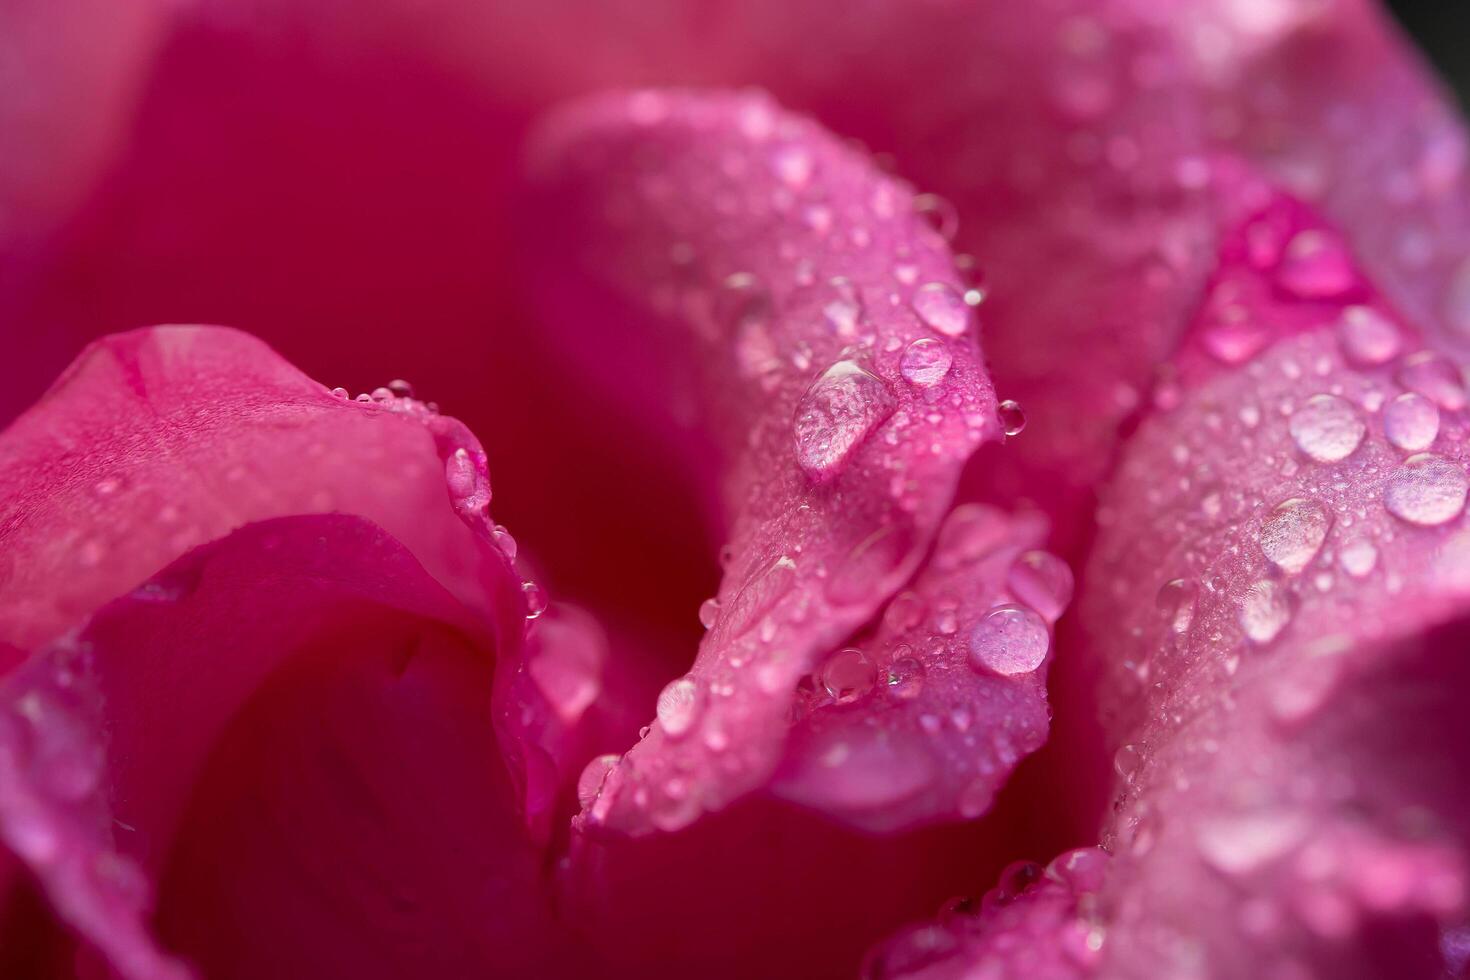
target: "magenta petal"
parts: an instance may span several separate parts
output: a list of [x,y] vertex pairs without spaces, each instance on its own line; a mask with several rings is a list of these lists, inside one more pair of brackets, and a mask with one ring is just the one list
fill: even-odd
[[[951,499],[959,469],[978,443],[999,435],[994,396],[980,364],[973,314],[941,238],[916,215],[910,188],[876,173],[867,160],[805,120],[787,115],[762,96],[641,92],[587,102],[555,117],[536,144],[538,224],[557,229],[543,247],[557,257],[556,279],[544,284],[555,322],[578,330],[575,350],[596,384],[611,385],[652,416],[697,419],[711,428],[727,464],[714,478],[730,521],[727,571],[710,631],[689,674],[664,689],[651,733],[607,773],[586,822],[633,833],[677,829],[765,783],[780,760],[795,688],[820,659],[871,618],[920,562]],[[645,337],[609,330],[589,336],[582,323],[645,323]],[[911,267],[911,284],[894,275],[899,265]]]
[[[1103,665],[1121,793],[1107,838],[1119,856],[1105,896],[1111,919],[1106,963],[1120,975],[1168,975],[1193,962],[1226,975],[1267,964],[1326,976],[1376,975],[1393,962],[1412,973],[1438,962],[1437,927],[1465,916],[1467,741],[1456,694],[1466,682],[1457,638],[1466,606],[1466,425],[1463,385],[1359,276],[1337,234],[1289,200],[1257,192],[1258,208],[1227,236],[1221,261],[1178,366],[1178,405],[1145,421],[1127,447],[1099,511],[1102,527],[1087,578],[1102,585],[1082,598],[1081,621]],[[1260,326],[1260,336],[1241,343],[1243,325]],[[1301,282],[1334,284],[1302,297]]]
[[[1261,8],[1203,0],[1178,17],[1180,52],[1190,55],[1197,84],[1209,103],[1215,138],[1251,157],[1277,179],[1339,224],[1384,292],[1445,349],[1465,353],[1470,336],[1470,177],[1462,112],[1399,32],[1382,5],[1371,0],[1335,0],[1331,3],[1291,2]],[[1216,44],[1201,47],[1183,28],[1213,32]]]
[[509,578],[507,563],[495,547],[467,547],[479,534],[456,511],[482,519],[489,492],[482,451],[460,424],[395,395],[361,404],[335,396],[248,335],[221,327],[158,327],[112,336],[89,346],[40,401],[0,436],[0,637],[25,648],[53,638],[108,600],[132,588],[187,550],[250,521],[291,514],[340,511],[373,519],[403,541],[439,580],[491,619],[496,595],[485,583]]
[[814,683],[799,695],[794,711],[795,726],[771,791],[778,796],[820,810],[870,832],[894,831],[938,819],[971,819],[985,812],[1019,760],[1044,744],[1049,722],[1045,681],[1051,649],[1051,624],[1071,599],[1072,576],[1059,559],[1035,548],[1045,536],[1046,522],[1036,514],[1014,520],[985,505],[966,505],[952,512],[941,531],[936,551],[914,581],[887,604],[879,628],[850,647],[831,653],[817,669]]
[[[383,389],[360,403],[327,391],[245,334],[217,328],[171,327],[114,336],[92,346],[33,409],[0,436],[3,496],[0,627],[8,651],[36,650],[10,680],[12,787],[1,833],[38,876],[61,915],[127,976],[152,976],[151,950],[137,920],[152,882],[169,872],[181,811],[242,790],[202,759],[229,751],[234,714],[275,690],[290,701],[300,684],[275,680],[275,670],[308,649],[379,649],[395,676],[421,677],[435,717],[458,732],[410,718],[412,706],[384,702],[371,690],[343,710],[342,724],[357,727],[344,754],[389,759],[389,747],[372,746],[405,726],[470,754],[442,770],[509,764],[509,781],[475,791],[484,824],[506,827],[507,873],[529,888],[535,853],[549,831],[549,799],[572,744],[556,728],[554,705],[520,673],[529,595],[511,566],[509,536],[488,522],[489,485],[483,453],[464,427],[412,398]],[[166,896],[161,920],[191,956],[209,960],[243,934],[197,936],[173,914]],[[406,564],[416,578],[403,595],[429,595],[410,617],[436,626],[393,628],[395,578]],[[300,551],[262,520],[333,512],[352,513],[300,533]],[[352,601],[326,587],[337,571],[389,611],[353,613]],[[427,779],[404,757],[404,765],[383,764],[385,781]],[[116,844],[129,861],[112,871],[112,819],[133,829]],[[383,525],[366,536],[332,530],[360,517]],[[261,905],[268,887],[296,888],[285,873],[260,879]],[[488,953],[477,941],[444,954],[482,960]],[[41,692],[57,704],[30,707],[41,681],[66,690]],[[188,874],[165,890],[211,887]],[[96,681],[102,706],[75,700]],[[284,944],[281,962],[315,953]],[[326,818],[344,801],[327,797],[317,815]],[[432,798],[436,786],[417,785],[413,797]],[[323,676],[305,668],[301,684],[319,683]],[[212,569],[224,584],[205,590]],[[124,594],[99,619],[96,608]],[[58,766],[46,753],[72,753]]]
[[[156,920],[164,941],[214,977],[346,970],[356,976],[396,976],[418,967],[453,976],[547,960],[549,921],[536,847],[516,812],[517,787],[502,766],[488,706],[495,667],[484,625],[428,575],[414,557],[380,529],[355,518],[334,515],[259,522],[190,553],[136,592],[105,607],[77,638],[32,660],[53,690],[12,691],[13,726],[29,726],[11,751],[25,785],[53,811],[36,821],[10,813],[0,827],[45,883],[60,912],[127,977],[153,977],[135,917],[153,881],[162,881]],[[100,695],[90,706],[59,695],[91,687]],[[64,818],[83,807],[101,821]]]

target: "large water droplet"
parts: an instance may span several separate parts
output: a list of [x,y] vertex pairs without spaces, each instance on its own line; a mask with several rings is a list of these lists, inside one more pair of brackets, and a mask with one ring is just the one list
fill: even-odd
[[712,628],[718,617],[721,604],[717,598],[710,598],[703,601],[698,610],[698,617],[701,624],[706,630]]
[[1196,839],[1200,855],[1208,865],[1227,875],[1245,875],[1260,869],[1288,853],[1311,830],[1309,825],[1301,816],[1288,812],[1263,811],[1255,813],[1210,818],[1201,822]]
[[1345,293],[1357,283],[1351,259],[1341,241],[1336,236],[1317,230],[1299,232],[1289,243],[1277,271],[1277,282],[1285,290],[1298,298],[1309,299],[1334,299]]
[[1239,621],[1246,635],[1256,643],[1265,644],[1271,642],[1286,627],[1292,616],[1291,595],[1285,587],[1273,580],[1261,580],[1250,586],[1242,599],[1239,614]]
[[1181,578],[1166,582],[1160,589],[1156,597],[1156,605],[1172,633],[1183,635],[1188,632],[1193,621],[1198,594],[1198,587],[1194,582]]
[[969,653],[972,664],[981,669],[1004,675],[1017,675],[1033,672],[1043,663],[1051,643],[1046,623],[1032,610],[1016,605],[1003,605],[993,610],[974,627],[969,638]]
[[824,689],[839,704],[851,703],[862,699],[873,690],[877,677],[876,667],[860,649],[848,648],[836,653],[826,660],[821,669],[819,678]]
[[1318,553],[1332,524],[1332,515],[1321,502],[1307,498],[1291,498],[1279,504],[1262,524],[1258,540],[1263,552],[1269,560],[1289,574],[1296,574],[1303,570]]
[[1027,421],[1025,413],[1022,407],[1017,401],[1006,399],[999,403],[997,413],[1003,431],[1006,436],[1017,436],[1024,430]]
[[1466,407],[1466,395],[1460,373],[1449,359],[1433,351],[1422,351],[1405,358],[1397,373],[1397,379],[1403,386],[1428,398],[1440,408],[1449,411],[1458,411]]
[[1392,514],[1409,523],[1424,526],[1440,525],[1453,519],[1463,510],[1470,482],[1463,468],[1456,464],[1429,453],[1422,453],[1411,457],[1389,477],[1384,489],[1384,505]]
[[1404,451],[1417,452],[1427,449],[1434,441],[1438,434],[1440,422],[1440,411],[1431,400],[1415,392],[1407,392],[1393,399],[1385,408],[1383,414],[1384,434],[1391,444]]
[[589,761],[579,776],[576,789],[580,806],[584,809],[589,808],[597,799],[608,773],[618,762],[620,758],[617,754],[604,754]]
[[1320,394],[1311,398],[1293,413],[1289,422],[1289,431],[1298,448],[1309,457],[1320,462],[1335,462],[1346,458],[1358,448],[1366,432],[1366,426],[1352,405],[1343,399],[1329,394]]
[[803,470],[815,481],[822,482],[835,477],[858,444],[893,411],[893,399],[885,383],[852,360],[841,360],[829,367],[804,393],[796,409],[794,431],[797,459]]
[[953,358],[948,348],[942,341],[932,338],[921,338],[909,344],[902,357],[900,365],[900,373],[908,382],[921,387],[930,387],[940,382],[949,373]]
[[1072,572],[1063,560],[1045,551],[1033,550],[1021,554],[1011,566],[1008,576],[1008,587],[1018,600],[1053,622],[1064,612],[1072,598],[1074,585]]
[[1398,355],[1402,341],[1398,329],[1389,319],[1370,307],[1353,305],[1345,310],[1337,325],[1339,341],[1348,360],[1360,366],[1377,366],[1388,362]]
[[915,292],[912,303],[914,309],[924,323],[939,333],[952,337],[959,337],[969,329],[973,315],[972,309],[964,300],[961,294],[947,283],[930,282]]
[[664,687],[657,699],[656,714],[661,727],[669,737],[677,739],[688,733],[697,717],[699,710],[699,688],[693,679],[686,676],[672,681]]

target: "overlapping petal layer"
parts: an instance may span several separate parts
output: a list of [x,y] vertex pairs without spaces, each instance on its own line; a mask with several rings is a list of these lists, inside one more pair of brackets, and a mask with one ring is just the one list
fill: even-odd
[[[1455,705],[1466,675],[1457,652],[1466,602],[1464,388],[1457,370],[1429,349],[1358,270],[1342,237],[1301,205],[1261,183],[1222,177],[1240,220],[1223,236],[1221,259],[1174,369],[1164,405],[1130,440],[1099,512],[1100,530],[1079,615],[1100,669],[1121,790],[1104,840],[1116,856],[1094,900],[1073,910],[1069,922],[1095,941],[1102,954],[1078,960],[1059,975],[1380,975],[1387,969],[1437,976],[1467,913],[1464,721]],[[949,970],[974,961],[975,947],[934,955]],[[1014,926],[992,916],[980,933],[991,944]],[[893,976],[920,968],[894,959]]]
[[[217,328],[175,327],[138,331],[96,343],[0,441],[6,476],[4,630],[20,666],[6,681],[4,839],[34,872],[63,918],[128,977],[152,977],[164,970],[144,928],[154,882],[166,881],[158,921],[167,942],[216,972],[312,963],[332,949],[362,948],[357,972],[395,975],[430,952],[448,964],[506,963],[480,919],[495,919],[519,937],[547,927],[536,840],[544,840],[571,724],[522,668],[526,613],[545,603],[514,574],[509,535],[488,522],[489,485],[482,451],[462,425],[388,388],[356,401],[308,380],[253,337]],[[312,866],[315,859],[345,869],[397,863],[398,891]],[[237,856],[251,868],[255,898],[230,886]],[[367,904],[345,919],[333,911],[348,890]],[[313,919],[337,923],[339,937],[321,944]],[[346,814],[365,805],[363,793],[374,799],[347,834]],[[265,950],[256,941],[256,927],[280,939]],[[361,941],[387,923],[381,949]],[[301,894],[294,912],[278,903],[283,894]],[[296,847],[305,858],[269,860]],[[528,964],[546,951],[523,945]],[[281,757],[305,750],[296,768]]]

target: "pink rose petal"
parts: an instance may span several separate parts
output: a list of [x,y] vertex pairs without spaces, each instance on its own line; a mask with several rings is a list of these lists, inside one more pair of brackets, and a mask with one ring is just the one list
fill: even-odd
[[[1302,296],[1289,244],[1310,235],[1315,256],[1347,256],[1341,237],[1290,200],[1264,195],[1262,206],[1232,231],[1188,342],[1176,359],[1181,395],[1178,407],[1145,421],[1129,444],[1100,510],[1102,529],[1087,575],[1101,586],[1082,600],[1083,624],[1109,674],[1106,689],[1122,791],[1107,838],[1119,858],[1106,893],[1112,913],[1105,970],[1126,976],[1178,971],[1186,959],[1229,975],[1246,967],[1358,975],[1438,956],[1435,923],[1451,924],[1465,915],[1466,834],[1462,813],[1463,725],[1450,693],[1464,683],[1451,638],[1464,608],[1462,517],[1467,478],[1463,412],[1448,408],[1427,452],[1405,451],[1388,439],[1385,406],[1423,377],[1417,338],[1350,265],[1328,277],[1342,287]],[[1378,316],[1398,330],[1405,356],[1365,365],[1349,325],[1355,314]],[[1210,338],[1233,322],[1264,325],[1256,351],[1222,354]],[[1449,405],[1460,391],[1457,379],[1429,389]],[[1251,245],[1279,232],[1287,247],[1260,252]]]
[[[579,355],[600,384],[619,386],[651,414],[691,413],[720,437],[728,468],[721,480],[731,519],[728,571],[708,636],[689,676],[669,683],[648,736],[608,773],[585,823],[639,833],[680,828],[764,783],[780,760],[794,688],[913,573],[946,508],[959,467],[977,444],[998,434],[993,395],[980,367],[971,310],[940,238],[915,215],[911,190],[875,174],[866,161],[814,127],[755,95],[701,96],[649,91],[591,101],[557,116],[537,145],[538,217],[557,216],[556,237],[544,247],[593,283],[581,288],[563,271],[545,286],[556,323],[638,319],[661,340],[643,348],[621,333],[581,336]],[[919,341],[945,343],[951,355],[947,370],[903,373],[904,352]],[[893,278],[893,266],[903,261],[918,270],[912,287]]]
[[[521,666],[527,612],[536,592],[514,575],[508,534],[488,521],[489,484],[482,451],[462,425],[386,388],[357,402],[310,381],[254,339],[227,329],[154,328],[106,339],[89,349],[36,407],[0,436],[7,504],[0,627],[11,651],[38,650],[10,680],[9,709],[35,726],[36,736],[9,730],[12,789],[0,832],[36,873],[62,916],[127,976],[152,976],[160,969],[137,916],[148,906],[149,882],[166,873],[178,826],[196,778],[230,716],[262,687],[273,669],[306,648],[331,647],[322,629],[347,638],[345,622],[370,623],[324,586],[335,569],[381,599],[392,594],[391,573],[405,562],[437,597],[430,617],[470,635],[423,662],[447,665],[424,681],[423,697],[471,698],[472,716],[445,701],[441,711],[468,724],[496,719],[496,732],[476,758],[504,753],[512,777],[483,800],[511,832],[506,853],[529,855],[547,836],[561,767],[581,748],[545,690],[537,691]],[[259,522],[275,517],[334,511],[363,515],[402,535],[404,545],[374,529],[367,552],[354,531],[328,545],[330,524],[298,533],[299,551]],[[29,708],[40,677],[68,699],[73,672],[78,693],[99,684],[102,704]],[[207,961],[248,935],[194,935],[185,914],[179,942]],[[88,783],[71,781],[71,769],[35,754],[68,732],[60,747],[93,760]],[[357,642],[384,648],[390,666],[410,663],[416,645],[392,639],[391,630]],[[434,730],[393,708],[369,734],[382,739],[400,723],[423,733]],[[230,542],[176,561],[177,554],[244,527]],[[456,673],[467,652],[484,676],[477,688]],[[109,839],[113,819],[134,829],[117,853]],[[97,607],[122,592],[125,597],[76,638]],[[199,591],[211,568],[223,576],[218,589]],[[273,956],[317,955],[288,943]],[[241,791],[222,777],[209,793]],[[335,801],[325,799],[317,816],[330,821]],[[461,948],[444,955],[483,956],[485,949]],[[533,882],[528,855],[516,873]],[[235,558],[259,563],[230,573]],[[129,860],[111,872],[114,852]]]

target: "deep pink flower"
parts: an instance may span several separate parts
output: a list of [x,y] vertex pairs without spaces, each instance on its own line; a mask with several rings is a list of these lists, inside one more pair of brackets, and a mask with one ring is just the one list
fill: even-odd
[[0,8],[0,312],[8,370],[0,405],[0,853],[0,974],[26,977],[845,976],[901,977],[1458,976],[1470,960],[1465,611],[1470,582],[1464,354],[1470,325],[1470,204],[1463,129],[1422,69],[1366,0],[831,3],[784,0],[314,4],[202,3]]

